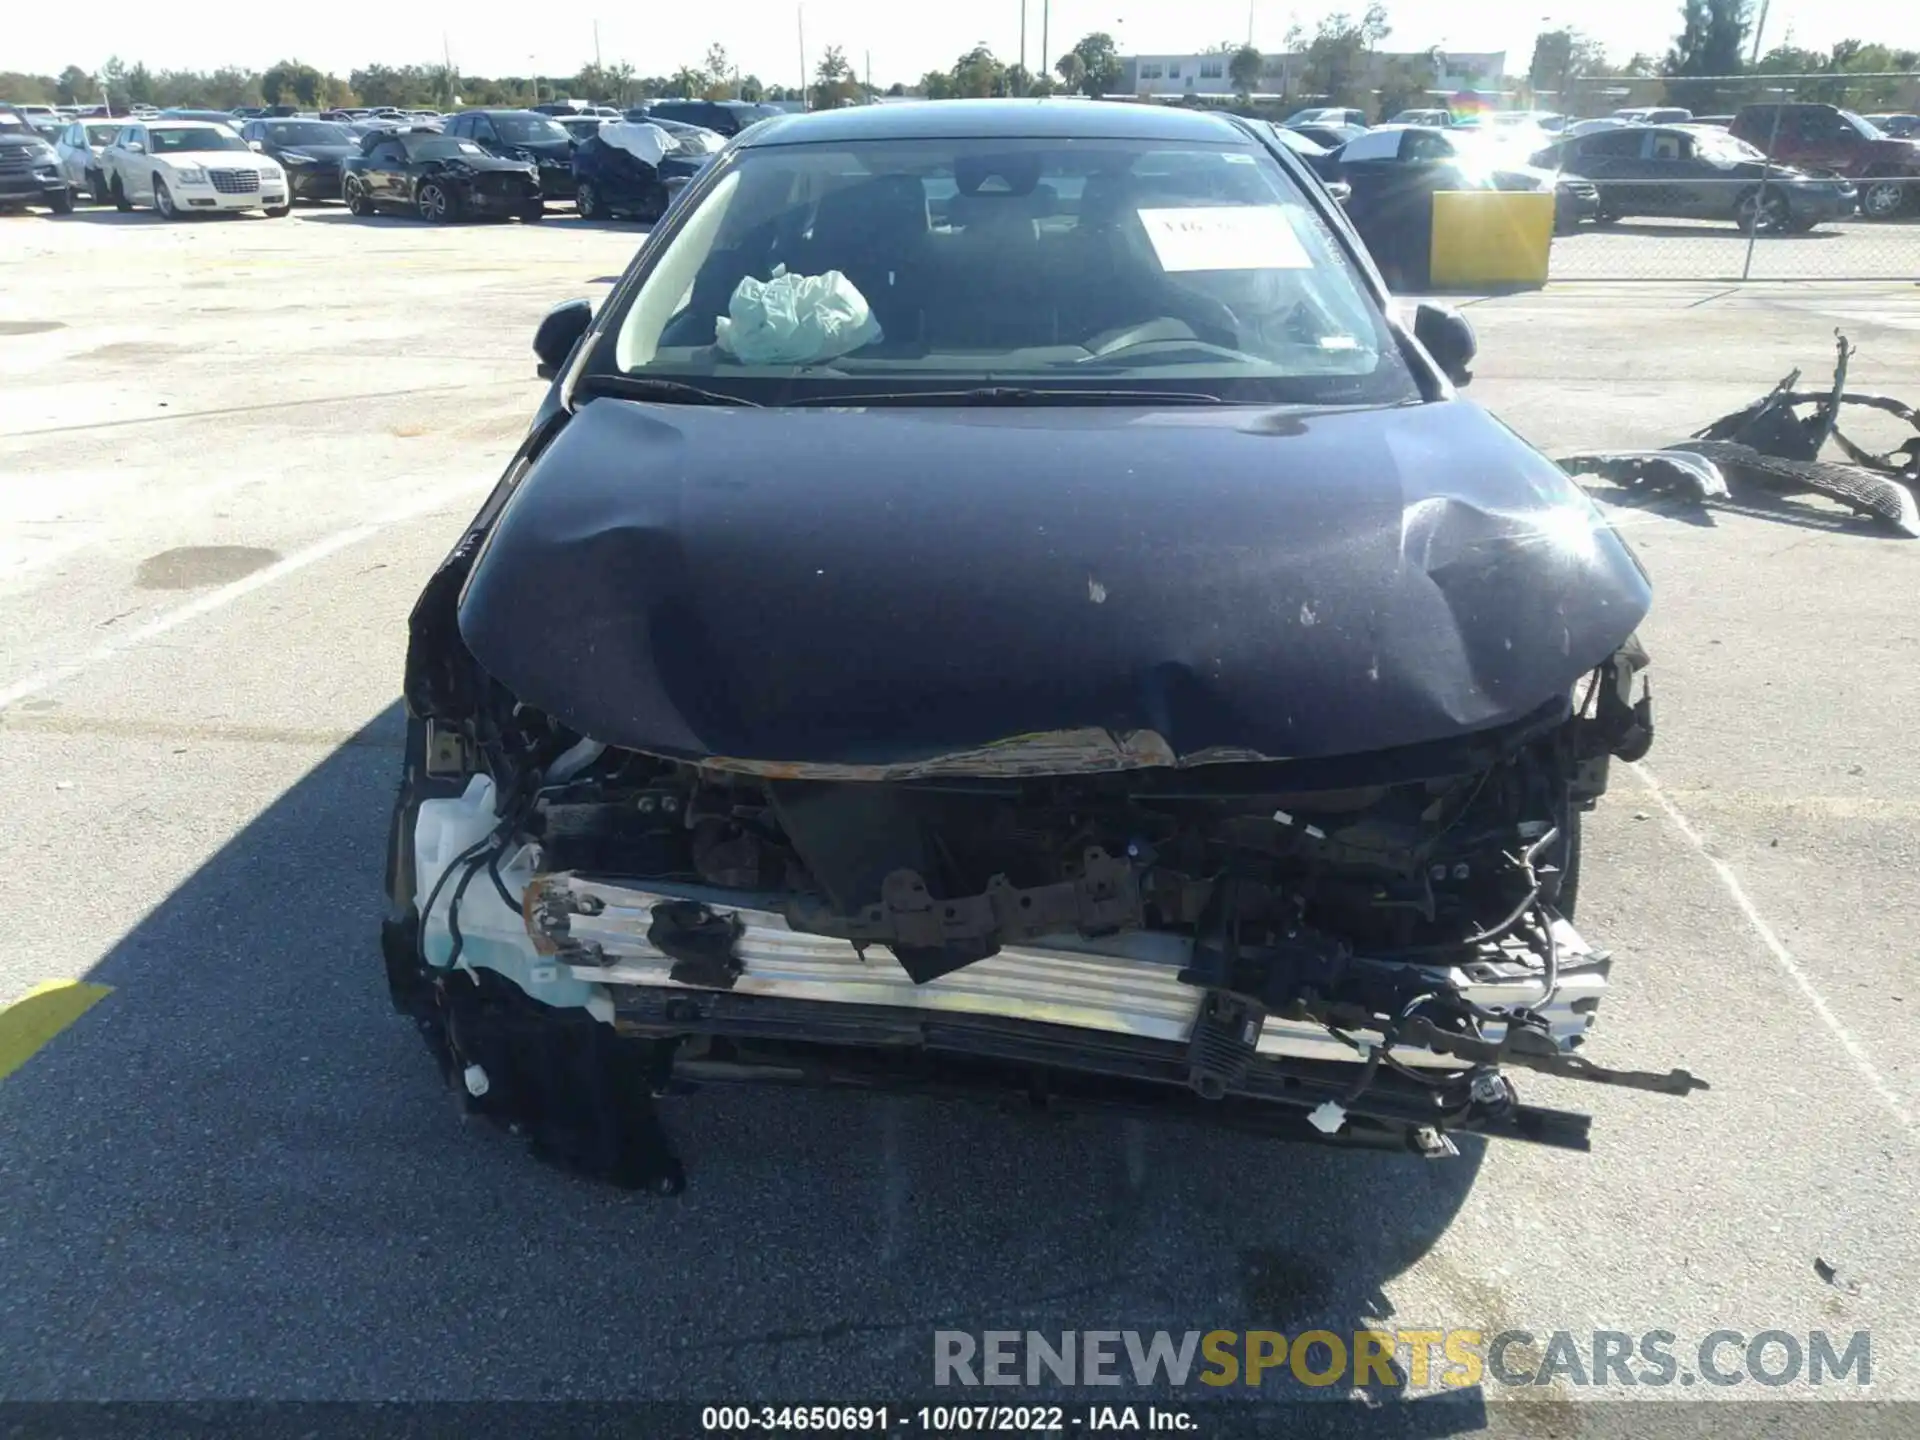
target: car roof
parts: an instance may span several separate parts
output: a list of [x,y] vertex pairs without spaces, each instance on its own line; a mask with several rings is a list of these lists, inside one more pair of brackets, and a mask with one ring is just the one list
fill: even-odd
[[1089,103],[1051,99],[966,99],[855,107],[768,117],[738,141],[747,147],[845,141],[1000,137],[1150,140],[1248,144],[1249,136],[1223,116],[1183,109],[1123,102]]
[[234,122],[230,119],[221,120],[174,117],[164,117],[136,121],[151,130],[188,129],[201,129],[219,126],[230,130],[234,129]]
[[[554,116],[522,107],[473,107],[456,112],[460,114],[479,114],[491,116],[528,116],[543,119],[554,119]],[[415,114],[424,112],[412,111],[403,111],[404,114]]]

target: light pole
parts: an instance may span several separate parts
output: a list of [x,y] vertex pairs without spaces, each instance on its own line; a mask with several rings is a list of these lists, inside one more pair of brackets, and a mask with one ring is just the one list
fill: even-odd
[[806,61],[806,50],[804,36],[804,5],[797,5],[796,10],[801,78],[801,102],[804,110],[810,110],[810,92]]

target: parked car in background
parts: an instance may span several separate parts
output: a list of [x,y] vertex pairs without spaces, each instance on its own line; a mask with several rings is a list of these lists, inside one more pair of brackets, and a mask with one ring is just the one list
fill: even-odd
[[241,135],[254,150],[272,157],[286,169],[293,200],[314,202],[342,197],[343,161],[360,150],[360,138],[343,125],[319,120],[299,119],[255,119],[242,125]]
[[1863,117],[1884,135],[1893,138],[1920,138],[1920,115],[1903,112],[1891,113],[1877,113]]
[[706,129],[730,137],[763,119],[779,116],[785,112],[772,105],[740,101],[659,100],[648,102],[625,113],[627,119],[665,119]]
[[1307,123],[1296,125],[1288,125],[1284,127],[1304,136],[1329,150],[1337,150],[1359,136],[1369,133],[1365,127],[1330,124]]
[[411,214],[434,223],[449,223],[472,217],[512,217],[535,222],[543,217],[542,170],[530,161],[493,156],[472,138],[419,129],[368,134],[360,150],[343,162],[343,196],[351,213],[367,217],[386,210]]
[[469,140],[494,157],[534,164],[537,169],[541,194],[548,200],[573,199],[575,183],[572,166],[574,139],[553,117],[525,109],[476,109],[460,112],[445,122],[444,131],[450,137]]
[[1343,147],[1338,156],[1342,178],[1357,186],[1370,171],[1376,177],[1399,171],[1408,185],[1430,192],[1452,190],[1493,190],[1552,194],[1555,199],[1555,233],[1568,233],[1596,211],[1597,199],[1592,186],[1575,176],[1565,180],[1512,149],[1454,129],[1388,126],[1372,128]]
[[1647,106],[1622,108],[1613,112],[1613,117],[1630,123],[1651,124],[1689,123],[1693,118],[1692,110],[1682,107]]
[[1685,122],[1697,126],[1703,126],[1721,129],[1729,128],[1734,118],[1730,113],[1723,115],[1703,115],[1695,116],[1691,122]]
[[168,120],[191,120],[223,125],[234,125],[236,120],[230,111],[174,107],[161,110],[156,118]]
[[1443,108],[1417,108],[1403,110],[1392,116],[1386,123],[1400,125],[1414,125],[1433,128],[1445,128],[1453,122],[1451,112]]
[[105,204],[111,201],[105,174],[100,163],[100,157],[122,129],[123,122],[109,121],[74,120],[64,127],[55,145],[63,176],[71,192],[89,194],[98,203]]
[[62,172],[62,164],[54,146],[38,133],[30,120],[16,110],[0,108],[0,209],[43,205],[57,214],[69,214],[73,207],[73,192]]
[[1356,108],[1336,107],[1310,107],[1294,113],[1282,123],[1293,128],[1308,125],[1336,125],[1366,129],[1369,122],[1365,111]]
[[178,219],[192,213],[262,209],[270,217],[285,217],[292,206],[285,171],[272,158],[255,154],[231,125],[187,120],[154,119],[128,123],[99,157],[113,203],[124,213],[138,205],[151,206],[163,219]]
[[1620,129],[1639,122],[1624,120],[1614,117],[1598,117],[1572,121],[1562,133],[1566,137],[1575,137],[1607,130]]
[[1256,120],[1263,133],[1270,134],[1274,141],[1298,156],[1324,181],[1332,182],[1340,180],[1340,165],[1335,151],[1321,144],[1299,129]]
[[1803,232],[1853,212],[1858,197],[1854,185],[1837,176],[1816,176],[1768,160],[1759,150],[1719,128],[1694,125],[1638,126],[1570,139],[1534,157],[1542,165],[1590,180],[1598,193],[1597,223],[1608,224],[1630,216],[1729,221],[1757,233]]
[[709,133],[683,127],[677,135],[657,121],[630,121],[607,122],[575,150],[573,158],[577,208],[582,219],[630,217],[650,224],[663,217],[675,196],[707,166],[714,152],[698,137]]
[[1807,170],[1829,170],[1857,182],[1860,213],[1866,218],[1885,221],[1920,208],[1920,140],[1889,137],[1856,113],[1831,104],[1798,102],[1753,104],[1740,108],[1729,132],[1775,160]]

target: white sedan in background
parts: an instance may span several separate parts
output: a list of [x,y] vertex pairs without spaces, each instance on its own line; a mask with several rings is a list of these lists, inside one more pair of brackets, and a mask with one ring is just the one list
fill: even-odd
[[73,120],[63,129],[54,143],[63,175],[69,187],[76,194],[90,194],[98,203],[108,203],[110,196],[100,158],[125,126],[124,121],[89,121]]
[[175,219],[193,213],[262,209],[273,218],[290,214],[291,196],[285,171],[270,157],[254,152],[232,127],[206,121],[152,119],[126,124],[99,159],[114,205],[124,212],[138,204],[151,206],[162,218]]

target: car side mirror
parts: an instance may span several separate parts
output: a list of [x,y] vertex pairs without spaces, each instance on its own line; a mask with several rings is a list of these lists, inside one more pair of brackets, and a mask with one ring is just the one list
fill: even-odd
[[124,148],[129,152],[143,154],[145,153],[145,146],[140,142],[128,142]]
[[1477,339],[1471,323],[1454,307],[1434,302],[1422,302],[1417,306],[1413,333],[1453,384],[1463,387],[1472,380],[1470,365],[1477,353]]
[[592,308],[590,302],[584,299],[574,299],[554,306],[539,324],[533,343],[533,348],[538,359],[537,376],[542,379],[552,379],[592,323]]
[[258,140],[252,140],[247,142],[249,146],[253,151],[262,152],[264,149],[263,143]]

